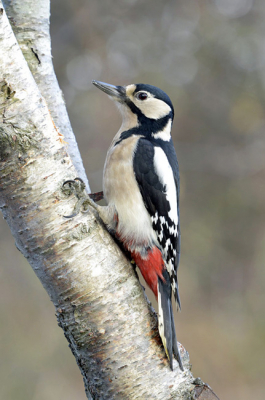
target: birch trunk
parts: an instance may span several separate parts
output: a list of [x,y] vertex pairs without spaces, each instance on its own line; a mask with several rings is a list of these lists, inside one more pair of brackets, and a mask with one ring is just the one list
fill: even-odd
[[[206,392],[208,387],[198,383],[194,386],[187,353],[182,346],[181,352],[185,370],[182,374],[175,361],[173,373],[169,368],[158,333],[156,316],[147,301],[131,266],[93,212],[66,221],[62,216],[70,214],[77,201],[61,188],[64,181],[84,174],[81,159],[76,145],[67,146],[62,134],[67,137],[67,143],[73,135],[62,98],[51,64],[49,29],[49,0],[20,0],[5,2],[7,14],[12,16],[13,33],[1,0],[0,1],[0,206],[13,234],[18,248],[28,260],[54,303],[59,324],[62,328],[82,373],[88,398],[99,399],[176,399],[204,398],[195,389],[202,386]],[[213,395],[207,399],[218,398]]]
[[49,29],[50,5],[50,1],[46,0],[4,0],[3,3],[14,33],[25,58],[41,93],[43,97],[46,101],[54,123],[59,132],[63,133],[65,140],[68,144],[68,152],[79,175],[85,183],[89,191],[89,186],[74,134],[69,120],[61,90],[60,89],[53,68],[51,50],[51,43]]

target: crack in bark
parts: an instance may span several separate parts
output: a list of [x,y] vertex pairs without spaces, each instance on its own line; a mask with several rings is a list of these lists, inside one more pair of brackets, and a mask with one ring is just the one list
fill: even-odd
[[33,46],[32,48],[31,46],[31,50],[34,55],[35,56],[37,60],[39,65],[41,64],[41,61],[38,54],[37,50],[34,50]]

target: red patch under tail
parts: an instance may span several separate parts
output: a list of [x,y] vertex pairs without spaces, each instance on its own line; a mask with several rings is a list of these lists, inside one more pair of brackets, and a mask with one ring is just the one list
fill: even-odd
[[146,282],[157,298],[157,289],[158,275],[163,281],[164,279],[162,273],[164,267],[164,263],[162,255],[159,249],[155,246],[150,250],[148,251],[148,255],[144,258],[142,258],[141,254],[137,252],[130,252],[136,264],[139,268]]

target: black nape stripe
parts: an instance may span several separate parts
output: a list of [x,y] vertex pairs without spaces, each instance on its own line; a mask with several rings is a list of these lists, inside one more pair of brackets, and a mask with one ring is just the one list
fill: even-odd
[[137,112],[138,120],[140,124],[140,125],[136,127],[123,132],[120,136],[120,137],[114,145],[115,146],[119,144],[119,143],[133,135],[136,135],[143,136],[147,139],[151,141],[154,141],[154,137],[151,135],[157,133],[163,130],[166,126],[169,120],[173,118],[171,111],[168,115],[157,120],[145,117],[137,107],[131,102],[136,109],[141,113],[141,117]]

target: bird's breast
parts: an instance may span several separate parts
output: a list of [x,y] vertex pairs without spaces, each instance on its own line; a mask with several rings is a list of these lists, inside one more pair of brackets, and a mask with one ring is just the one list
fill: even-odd
[[109,206],[115,205],[119,223],[117,228],[119,236],[128,243],[130,242],[131,249],[144,243],[148,246],[156,240],[155,234],[153,230],[150,216],[145,207],[135,176],[133,169],[133,160],[139,136],[132,136],[115,145],[112,145],[108,151],[104,168],[103,183],[104,196]]

